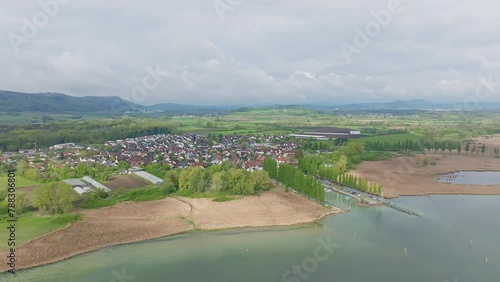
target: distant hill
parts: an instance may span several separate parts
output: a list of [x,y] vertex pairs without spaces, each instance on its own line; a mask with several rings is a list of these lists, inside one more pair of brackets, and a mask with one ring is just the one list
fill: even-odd
[[492,110],[496,109],[500,109],[500,103],[480,103],[479,105],[475,105],[472,103],[468,104],[463,102],[451,103],[435,103],[420,99],[416,99],[414,100],[399,100],[388,102],[364,103],[342,105],[340,106],[334,106],[334,108],[342,110],[439,110],[443,110],[480,109],[484,110],[488,109]]
[[36,112],[59,113],[83,113],[106,112],[112,112],[117,113],[142,108],[141,106],[114,96],[100,97],[91,96],[81,97],[76,97],[58,93],[25,93],[6,91],[0,91],[0,111],[9,112]]
[[414,100],[406,100],[408,101],[401,100],[397,100],[389,102],[362,103],[343,105],[335,107],[339,109],[358,110],[415,110],[438,109],[447,109],[451,108],[452,104],[443,104],[435,103],[419,99]]
[[171,114],[200,114],[221,113],[228,112],[235,109],[240,108],[237,106],[207,106],[191,105],[187,105],[171,103],[161,103],[150,106],[146,107],[147,110],[154,111],[160,111],[165,112]]
[[[0,90],[0,112],[35,112],[58,113],[120,113],[132,111],[151,112],[161,112],[170,115],[192,114],[197,115],[232,112],[242,112],[251,111],[255,109],[306,109],[326,112],[330,112],[334,110],[361,111],[406,110],[454,110],[466,107],[470,107],[475,105],[466,105],[458,103],[435,103],[420,99],[403,101],[399,100],[388,102],[364,103],[356,103],[344,105],[316,105],[312,104],[306,105],[278,105],[256,106],[211,106],[176,104],[174,103],[162,103],[149,106],[140,105],[120,98],[115,96],[106,96],[102,97],[96,96],[77,97],[59,93],[25,93]],[[482,103],[478,106],[483,110],[500,110],[500,103]]]

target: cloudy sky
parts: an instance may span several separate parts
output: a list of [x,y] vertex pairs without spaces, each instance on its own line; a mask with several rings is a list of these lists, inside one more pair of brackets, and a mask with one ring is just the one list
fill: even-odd
[[163,102],[198,104],[266,104],[277,103],[340,104],[354,102],[389,101],[396,99],[424,99],[437,102],[448,101],[459,102],[478,95],[476,88],[491,78],[489,90],[493,95],[481,95],[480,101],[499,101],[500,82],[500,5],[499,1],[471,0],[385,0],[381,1],[353,0],[274,0],[270,1],[256,0],[142,0],[103,1],[99,0],[21,0],[3,1],[0,11],[0,89],[24,92],[60,92],[76,96],[99,95],[113,95],[145,105]]

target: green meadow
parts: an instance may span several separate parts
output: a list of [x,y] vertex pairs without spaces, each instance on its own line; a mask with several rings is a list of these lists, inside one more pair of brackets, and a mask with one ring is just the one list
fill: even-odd
[[[29,187],[37,185],[41,184],[35,181],[29,180],[21,176],[17,175],[16,174],[15,180],[16,178],[16,187],[19,188]],[[0,174],[0,188],[8,187],[7,186],[8,180],[8,176],[5,174]]]
[[407,140],[418,140],[422,138],[422,135],[412,133],[409,133],[405,134],[392,134],[375,136],[360,138],[359,141],[376,142],[376,141],[381,142],[395,143],[399,142],[403,142]]
[[[80,215],[70,215],[72,214],[50,217],[52,216],[37,216],[29,214],[20,216],[16,224],[16,248],[28,241],[46,234],[63,227],[70,223],[80,219]],[[10,231],[6,228],[11,223],[4,220],[0,221],[1,226],[0,231],[0,238],[8,238]],[[5,244],[0,245],[0,251],[11,248],[5,243]]]

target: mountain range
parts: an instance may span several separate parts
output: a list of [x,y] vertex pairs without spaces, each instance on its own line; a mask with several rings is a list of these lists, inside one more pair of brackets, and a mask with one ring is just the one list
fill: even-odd
[[[77,97],[59,93],[25,93],[9,91],[0,91],[0,112],[36,112],[59,113],[114,113],[137,112],[163,112],[174,115],[179,114],[201,114],[222,113],[240,109],[241,108],[252,108],[247,105],[221,106],[212,106],[190,105],[170,103],[162,103],[149,106],[140,105],[115,96],[104,96],[106,97],[92,96]],[[382,110],[456,110],[467,109],[474,106],[474,109],[492,110],[496,110],[500,109],[500,103],[481,103],[478,105],[468,105],[464,103],[436,103],[419,99],[414,100],[399,100],[388,102],[362,103],[357,103],[342,105],[288,105],[320,110],[363,111],[371,110],[375,111]],[[271,107],[282,107],[285,105],[274,105]]]

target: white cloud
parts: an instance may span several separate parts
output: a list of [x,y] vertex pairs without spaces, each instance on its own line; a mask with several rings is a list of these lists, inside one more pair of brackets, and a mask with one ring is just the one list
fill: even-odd
[[445,94],[450,93],[460,94],[465,93],[472,93],[476,84],[471,82],[467,82],[459,80],[447,80],[443,79],[436,83],[436,90]]
[[125,97],[139,84],[147,73],[146,68],[158,66],[169,75],[155,89],[150,91],[144,103],[151,104],[161,102],[228,104],[251,103],[340,103],[419,98],[437,100],[454,100],[457,95],[467,94],[474,90],[478,77],[492,75],[494,80],[500,76],[500,40],[496,34],[500,26],[496,12],[500,4],[486,0],[470,1],[434,1],[428,0],[404,2],[404,9],[371,43],[353,58],[352,64],[347,64],[338,46],[342,42],[352,42],[355,27],[363,26],[372,19],[370,12],[385,9],[387,1],[374,1],[367,4],[365,0],[342,1],[313,0],[309,1],[245,1],[225,16],[225,20],[221,22],[210,1],[187,2],[170,0],[120,1],[120,5],[96,0],[71,1],[28,43],[22,45],[18,54],[14,53],[7,38],[9,32],[21,33],[23,17],[29,18],[40,9],[37,2],[11,1],[0,12],[0,32],[4,39],[0,45],[0,89],[30,92],[58,91],[74,95],[121,95]]

